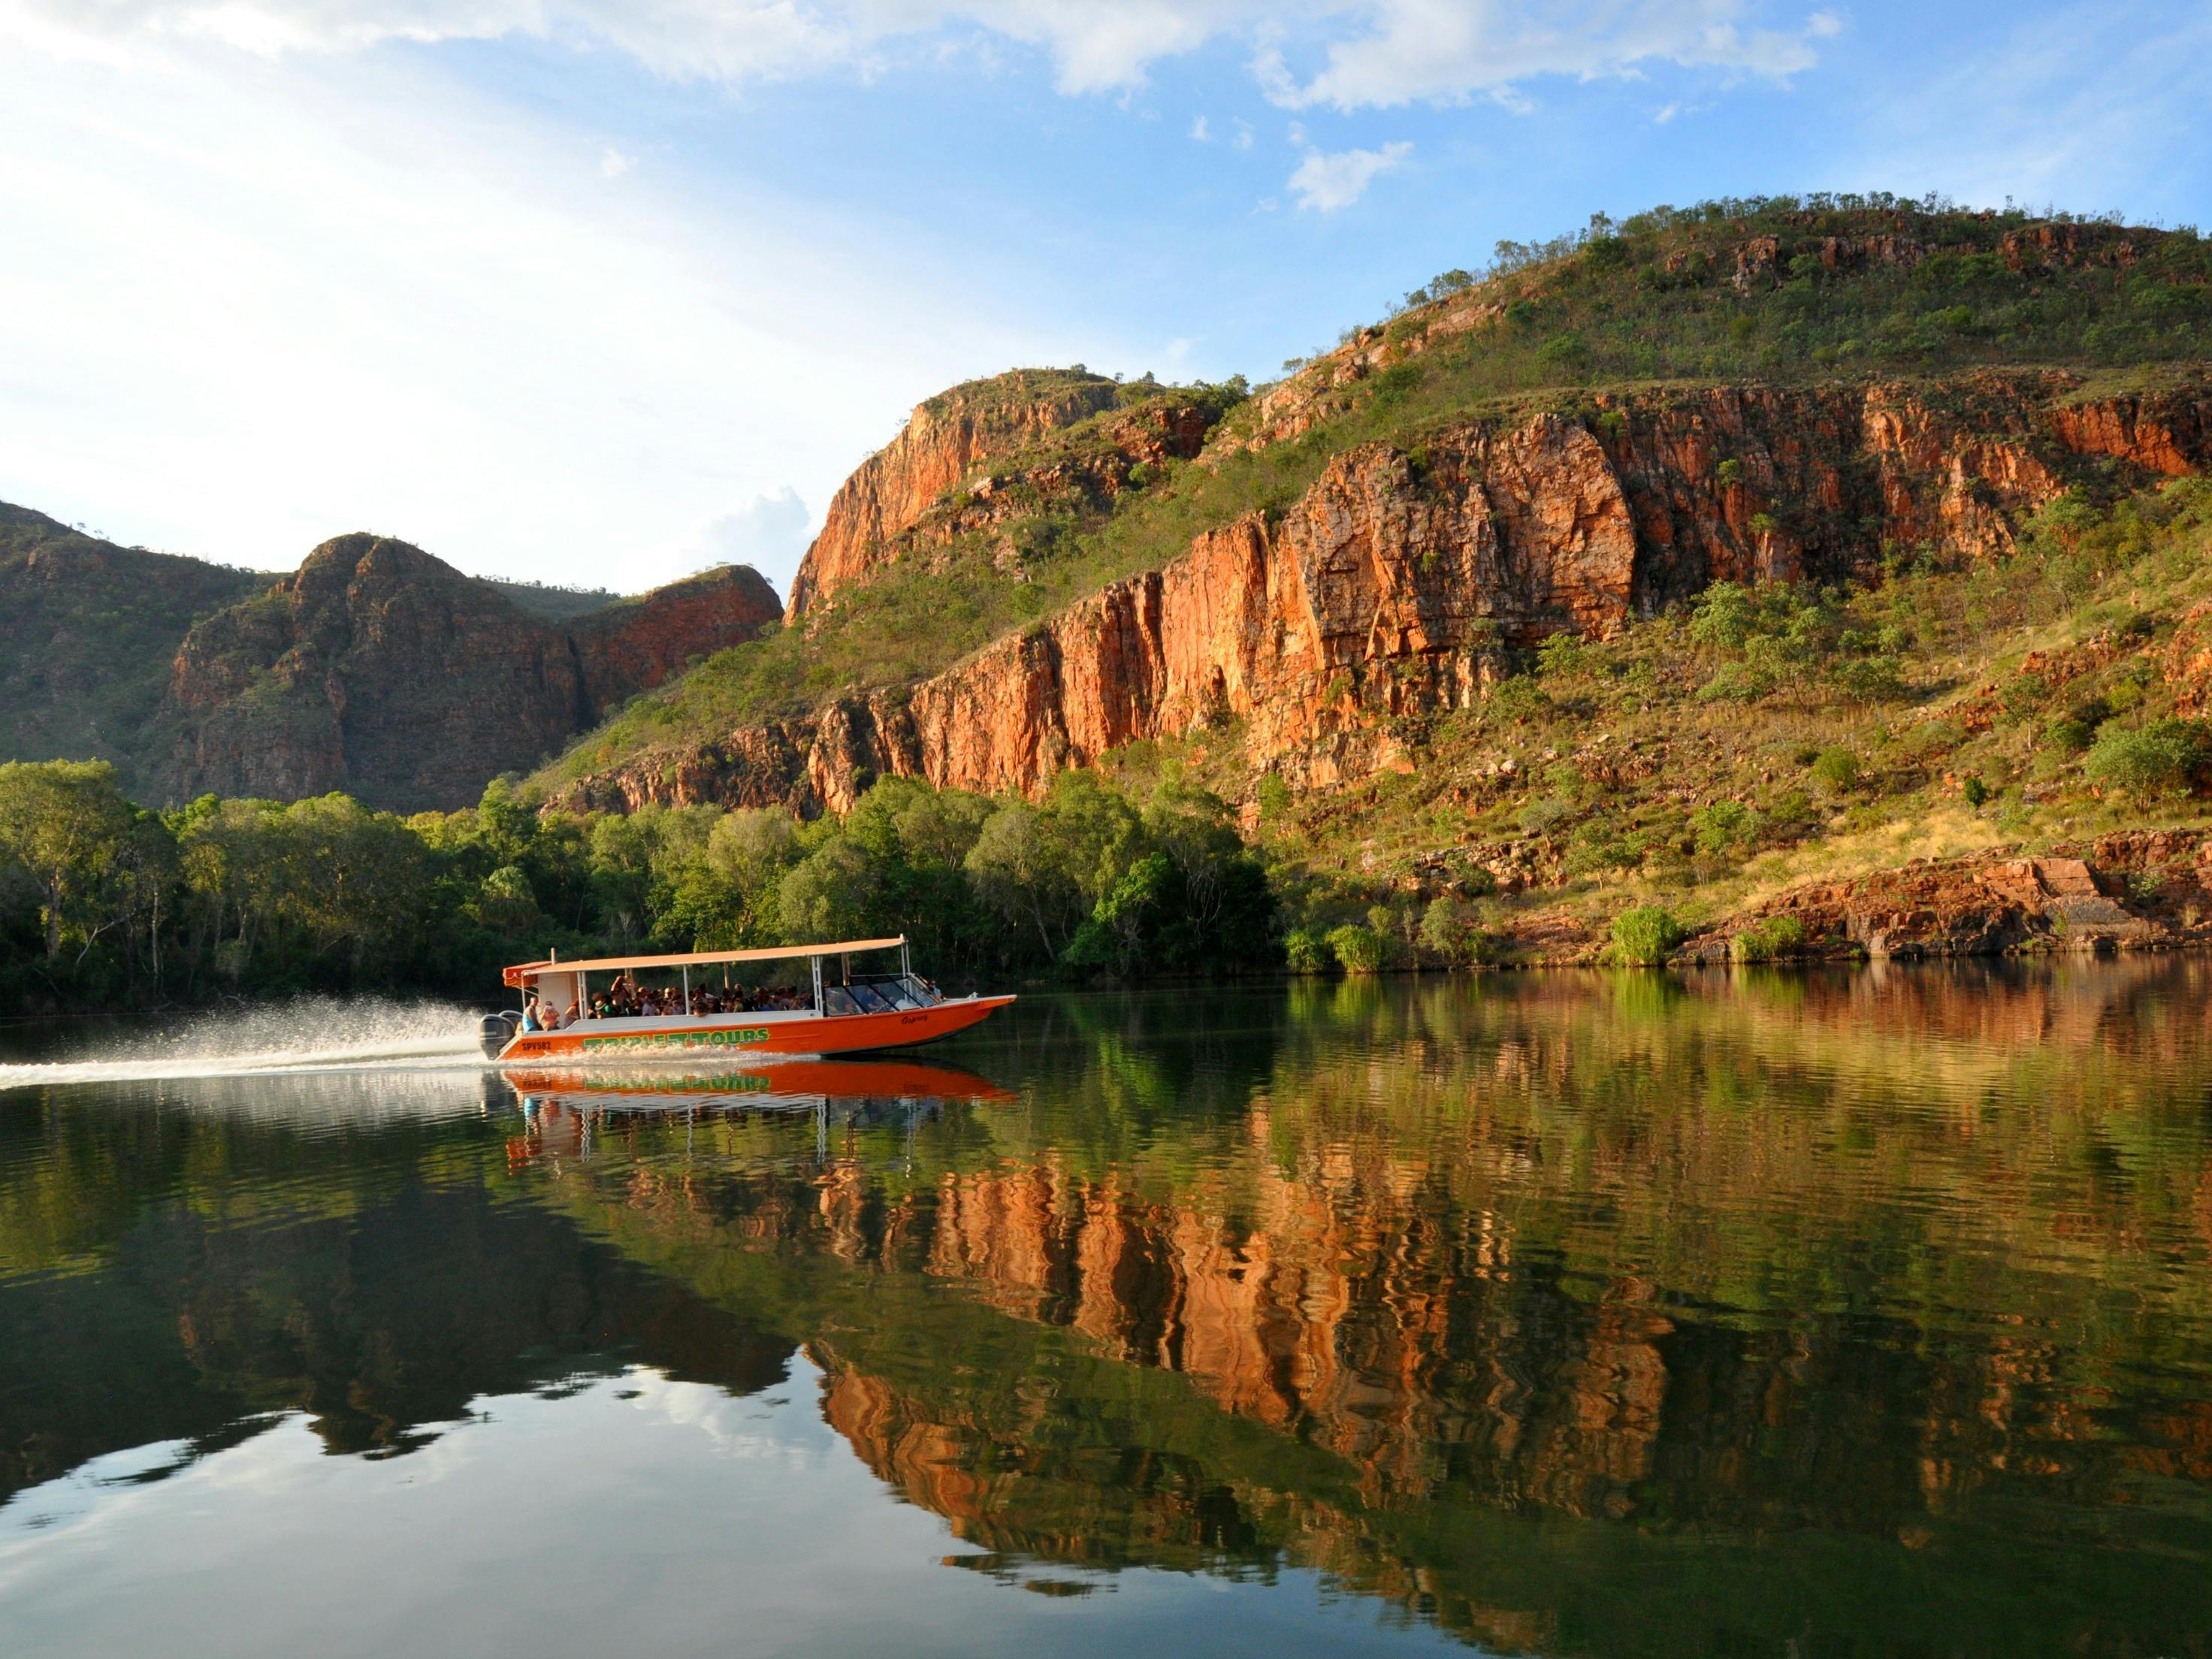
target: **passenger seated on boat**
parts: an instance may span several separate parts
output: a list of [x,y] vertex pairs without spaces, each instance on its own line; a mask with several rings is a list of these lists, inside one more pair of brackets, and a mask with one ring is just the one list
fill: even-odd
[[611,1017],[610,1006],[606,995],[603,993],[593,995],[592,1005],[591,1017],[594,1019],[605,1019]]
[[544,1029],[540,1018],[539,1004],[534,994],[526,1000],[520,1024],[522,1030],[538,1033]]
[[560,1016],[556,1022],[554,1029],[564,1029],[574,1024],[578,1017],[578,1006],[573,1002]]

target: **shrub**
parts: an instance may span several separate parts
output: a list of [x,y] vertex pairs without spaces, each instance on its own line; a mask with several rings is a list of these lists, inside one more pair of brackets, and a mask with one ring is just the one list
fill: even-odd
[[1814,757],[1811,769],[1815,781],[1828,793],[1837,795],[1848,793],[1859,783],[1861,774],[1861,763],[1856,750],[1845,746],[1835,746],[1823,750]]
[[1686,935],[1681,924],[1663,907],[1646,906],[1626,910],[1614,919],[1603,959],[1614,966],[1661,966]]
[[1331,958],[1325,940],[1312,928],[1300,927],[1293,929],[1285,935],[1284,945],[1286,963],[1291,973],[1313,974],[1325,970]]
[[1578,371],[1587,364],[1590,356],[1589,348],[1581,336],[1572,331],[1565,331],[1547,339],[1538,349],[1536,357],[1539,367],[1550,373],[1570,374]]
[[1709,856],[1718,856],[1732,850],[1748,849],[1756,838],[1759,826],[1757,815],[1745,805],[1729,799],[1713,803],[1698,810],[1691,818],[1691,828],[1697,851]]
[[1966,734],[1963,727],[1953,720],[1939,718],[1919,722],[1910,728],[1904,737],[1904,747],[1917,757],[1923,758],[1952,748],[1965,741]]
[[1765,963],[1797,953],[1805,944],[1806,932],[1801,921],[1793,915],[1771,916],[1738,933],[1730,941],[1729,951],[1732,960],[1746,963]]
[[1516,721],[1534,715],[1549,705],[1550,700],[1533,678],[1526,675],[1515,675],[1502,681],[1492,689],[1488,698],[1490,707],[1500,718]]
[[1548,635],[1539,647],[1536,653],[1539,673],[1547,678],[1574,674],[1586,667],[1586,647],[1581,637],[1571,629],[1564,629]]
[[1325,941],[1340,964],[1350,974],[1370,974],[1380,970],[1388,955],[1388,939],[1376,930],[1355,924],[1345,924],[1328,932]]
[[2092,781],[2137,796],[2154,795],[2187,788],[2212,758],[2212,729],[2201,720],[2168,718],[2151,721],[2138,728],[2108,732],[2098,738],[2085,761],[2085,772]]
[[2069,714],[2054,719],[2046,726],[2044,735],[2044,746],[2063,755],[2075,755],[2086,751],[2094,741],[2094,728],[2075,715]]
[[1969,807],[1978,810],[1990,799],[1992,793],[1987,784],[1977,775],[1970,775],[1962,781],[1962,793]]
[[1523,834],[1533,837],[1547,836],[1576,817],[1579,810],[1573,801],[1561,795],[1553,794],[1532,802],[1519,814],[1519,823]]

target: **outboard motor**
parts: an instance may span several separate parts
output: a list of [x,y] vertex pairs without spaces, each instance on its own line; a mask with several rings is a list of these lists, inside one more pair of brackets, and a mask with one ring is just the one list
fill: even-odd
[[486,1057],[495,1059],[503,1051],[514,1035],[520,1024],[520,1014],[511,1011],[485,1015],[480,1021],[479,1032],[480,1045]]

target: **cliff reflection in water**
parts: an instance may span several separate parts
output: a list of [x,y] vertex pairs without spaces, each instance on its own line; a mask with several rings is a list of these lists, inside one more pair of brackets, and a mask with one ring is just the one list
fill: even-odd
[[[822,1371],[824,1415],[882,1480],[988,1553],[958,1561],[1010,1573],[1036,1561],[1267,1574],[1299,1565],[1498,1648],[1603,1653],[2212,1651],[2212,1134],[2206,968],[2148,962],[1792,976],[1539,976],[1072,999],[1024,1007],[1000,1037],[957,1052],[991,1081],[853,1080],[761,1101],[729,1079],[526,1079],[473,1115],[316,1136],[209,1111],[160,1117],[55,1091],[30,1115],[5,1100],[1,1425],[17,1486],[112,1446],[200,1432],[289,1404],[315,1412],[333,1449],[392,1448],[534,1366],[640,1361],[741,1392],[772,1382],[798,1346]],[[121,1407],[65,1395],[128,1331],[141,1389]],[[35,1328],[101,1333],[75,1353],[22,1346]]]

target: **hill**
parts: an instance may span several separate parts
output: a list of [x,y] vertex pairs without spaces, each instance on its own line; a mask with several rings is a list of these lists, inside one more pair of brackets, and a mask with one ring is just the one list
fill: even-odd
[[109,760],[132,787],[148,787],[144,729],[161,702],[176,646],[196,621],[246,597],[266,581],[264,575],[191,558],[121,546],[85,534],[35,511],[0,502],[0,761],[67,757]]
[[2191,234],[1950,210],[1886,200],[1723,203],[1606,222],[1552,246],[1505,248],[1484,281],[1451,271],[1268,387],[1102,387],[1094,378],[1027,370],[933,398],[849,483],[800,574],[784,630],[721,655],[583,739],[539,781],[562,802],[623,806],[696,800],[844,809],[874,775],[907,773],[957,787],[1040,789],[1054,769],[1232,720],[1245,722],[1243,800],[1271,774],[1294,788],[1332,787],[1405,761],[1404,723],[1475,707],[1553,632],[1603,638],[1692,599],[1715,580],[1866,581],[1901,549],[1948,561],[2003,557],[2027,514],[2073,491],[2107,502],[2149,479],[2202,467],[2212,425],[2206,378],[2212,248]]
[[725,567],[559,622],[405,543],[359,532],[318,546],[293,576],[196,624],[177,648],[173,676],[155,723],[167,738],[159,793],[173,800],[209,793],[292,799],[341,790],[385,810],[453,808],[475,801],[490,777],[532,767],[628,697],[661,683],[705,655],[747,638],[781,612],[773,590],[749,567]]
[[405,543],[364,535],[339,538],[317,549],[285,579],[102,541],[30,509],[0,503],[0,760],[105,759],[136,799],[176,803],[207,790],[289,799],[345,788],[379,805],[410,810],[472,802],[492,775],[535,767],[628,699],[773,623],[782,608],[767,582],[749,568],[721,567],[636,598],[471,578]]

